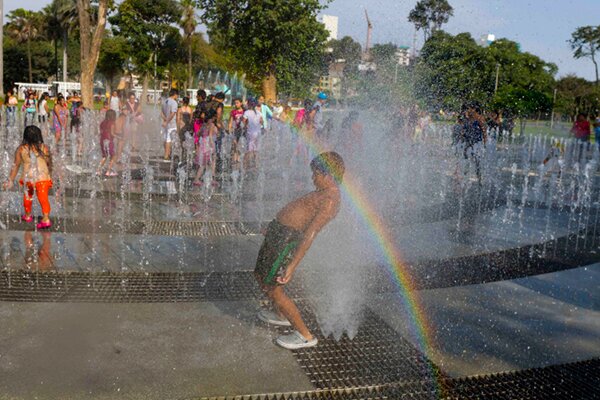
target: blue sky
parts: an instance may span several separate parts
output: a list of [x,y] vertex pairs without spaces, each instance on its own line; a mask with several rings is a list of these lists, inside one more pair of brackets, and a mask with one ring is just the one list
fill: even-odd
[[[486,33],[493,33],[499,38],[504,37],[519,42],[523,50],[530,52],[558,65],[560,76],[573,73],[591,80],[595,78],[591,60],[574,60],[567,41],[574,30],[579,26],[600,24],[600,0],[448,0],[454,8],[454,15],[444,29],[453,34],[468,31],[476,38]],[[333,0],[324,13],[339,16],[339,36],[350,35],[364,45],[366,34],[366,23],[364,17],[364,7],[367,6],[370,18],[374,26],[373,35],[373,43],[383,43],[392,42],[397,44],[412,45],[413,27],[406,19],[417,0]],[[4,13],[19,7],[41,9],[51,0],[4,0]],[[422,35],[418,34],[417,46],[422,45]]]

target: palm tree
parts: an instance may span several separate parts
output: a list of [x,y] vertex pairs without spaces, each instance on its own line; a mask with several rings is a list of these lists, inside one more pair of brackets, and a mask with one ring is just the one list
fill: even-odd
[[27,48],[29,75],[29,82],[33,82],[32,71],[31,41],[38,37],[42,21],[41,16],[39,13],[21,8],[11,11],[8,15],[9,23],[7,27],[8,33],[19,43],[27,43]]
[[63,65],[62,81],[66,81],[68,76],[68,55],[67,51],[68,45],[68,34],[74,30],[78,23],[76,0],[54,0],[42,10],[44,16],[46,36],[54,42],[55,54],[56,79],[58,79],[58,68],[57,45],[58,41],[62,39]]
[[188,47],[188,88],[191,88],[193,84],[192,67],[192,39],[197,26],[196,15],[194,0],[179,0],[182,8],[182,18],[180,22],[180,26],[183,30],[184,34],[184,39]]
[[63,36],[61,30],[61,21],[59,14],[58,3],[54,1],[42,9],[42,13],[44,21],[43,29],[45,33],[45,37],[53,43],[54,51],[54,60],[55,80],[58,80],[59,73],[58,60],[58,42]]
[[53,0],[59,2],[59,12],[60,24],[62,29],[63,37],[63,81],[67,81],[68,58],[67,54],[68,40],[68,36],[78,24],[78,17],[76,0]]

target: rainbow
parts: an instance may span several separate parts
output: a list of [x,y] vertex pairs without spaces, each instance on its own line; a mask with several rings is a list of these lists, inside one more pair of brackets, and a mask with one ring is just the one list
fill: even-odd
[[[432,332],[432,326],[420,301],[416,286],[399,250],[395,244],[389,229],[371,204],[365,190],[361,186],[358,180],[346,170],[343,181],[340,186],[365,226],[371,234],[373,241],[381,250],[386,262],[387,272],[390,278],[399,289],[398,294],[403,306],[407,311],[411,329],[411,333],[417,344],[418,349],[430,360],[434,342]],[[315,155],[325,151],[330,151],[306,134],[303,129],[298,129],[298,136]],[[430,376],[433,383],[436,397],[442,397],[442,387],[438,381],[438,373],[430,366]]]

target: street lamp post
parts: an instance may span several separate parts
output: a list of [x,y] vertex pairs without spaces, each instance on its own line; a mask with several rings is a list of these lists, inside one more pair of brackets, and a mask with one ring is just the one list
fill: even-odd
[[554,121],[554,112],[556,100],[557,94],[557,88],[555,88],[554,91],[552,107],[551,114],[550,128],[553,129]]
[[496,69],[495,84],[494,95],[496,95],[498,89],[499,77],[500,65],[498,62],[496,65]]

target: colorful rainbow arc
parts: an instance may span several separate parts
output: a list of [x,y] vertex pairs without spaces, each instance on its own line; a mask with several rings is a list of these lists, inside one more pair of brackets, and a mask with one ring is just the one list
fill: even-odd
[[[433,343],[430,333],[433,332],[431,325],[427,319],[427,315],[419,300],[418,293],[409,271],[401,256],[400,252],[396,246],[389,230],[370,202],[366,193],[357,180],[346,170],[341,187],[360,216],[363,222],[371,233],[376,244],[383,252],[388,268],[387,272],[399,289],[399,296],[410,320],[411,332],[417,343],[420,351],[431,361],[430,355]],[[329,150],[307,135],[302,129],[297,129],[298,136],[315,155]],[[432,381],[434,385],[434,390],[437,397],[442,396],[442,388],[438,381],[438,375],[431,364],[429,368]],[[295,128],[288,123],[291,130]]]

